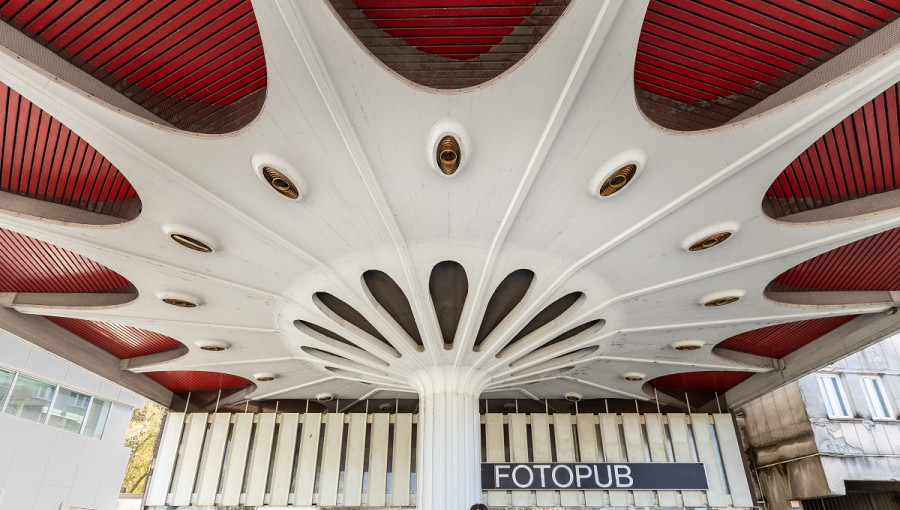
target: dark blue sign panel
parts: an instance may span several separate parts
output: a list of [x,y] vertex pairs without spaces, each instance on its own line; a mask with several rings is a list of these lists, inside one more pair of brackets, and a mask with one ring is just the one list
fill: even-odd
[[708,490],[708,483],[703,463],[482,463],[482,490],[668,490]]

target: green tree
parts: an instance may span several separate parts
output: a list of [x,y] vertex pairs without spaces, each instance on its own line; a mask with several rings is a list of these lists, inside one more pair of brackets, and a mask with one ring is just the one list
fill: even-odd
[[161,406],[152,402],[148,401],[143,408],[134,409],[124,445],[132,451],[127,465],[121,488],[121,493],[143,493],[154,453],[156,443],[161,432],[162,421],[167,411]]

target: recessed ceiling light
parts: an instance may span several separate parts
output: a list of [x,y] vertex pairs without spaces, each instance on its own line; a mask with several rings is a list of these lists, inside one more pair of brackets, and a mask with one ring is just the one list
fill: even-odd
[[627,372],[623,374],[623,378],[628,381],[642,381],[647,375],[643,373],[633,372]]
[[724,306],[736,302],[741,298],[738,296],[723,296],[705,302],[703,306],[710,307],[715,307]]
[[272,381],[276,379],[276,374],[270,373],[257,373],[253,375],[254,379],[261,382],[267,382]]
[[446,175],[453,175],[459,168],[461,161],[461,153],[459,144],[454,136],[446,135],[439,142],[436,153],[437,163],[441,171]]
[[203,253],[211,253],[213,250],[209,245],[190,236],[178,233],[173,233],[169,236],[176,242],[190,249]]
[[316,394],[316,399],[320,401],[321,402],[326,402],[330,401],[334,399],[334,397],[332,393],[321,393],[317,395]]
[[678,341],[671,344],[671,346],[674,350],[681,351],[688,351],[697,350],[701,348],[705,345],[705,341],[693,340],[687,340],[683,341]]
[[691,244],[688,250],[692,252],[705,250],[717,246],[732,236],[732,232],[719,232],[707,236]]
[[582,395],[578,393],[570,392],[564,395],[567,401],[577,402],[582,399]]
[[292,181],[285,174],[278,170],[269,166],[262,167],[262,174],[268,184],[279,193],[284,196],[291,199],[295,199],[299,198],[300,194],[298,189]]
[[637,172],[637,166],[632,163],[619,168],[607,177],[600,186],[597,192],[599,195],[604,197],[609,196],[620,191],[633,179]]
[[166,303],[174,306],[186,308],[191,308],[199,306],[191,301],[184,299],[172,297],[166,297],[161,300]]
[[207,351],[214,352],[218,352],[223,351],[229,348],[231,345],[225,342],[215,341],[200,341],[196,343],[200,349]]

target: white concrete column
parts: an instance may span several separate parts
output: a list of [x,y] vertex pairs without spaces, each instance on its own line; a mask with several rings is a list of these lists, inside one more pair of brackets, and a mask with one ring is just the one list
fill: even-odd
[[417,508],[432,510],[468,510],[472,504],[481,501],[480,466],[480,426],[478,398],[488,381],[487,374],[469,367],[435,366],[416,371],[409,379],[418,389],[420,406],[417,430]]

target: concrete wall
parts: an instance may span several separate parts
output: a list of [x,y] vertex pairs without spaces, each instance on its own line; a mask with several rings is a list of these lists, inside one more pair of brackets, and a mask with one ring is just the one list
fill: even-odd
[[3,492],[0,510],[54,510],[78,507],[99,510],[115,510],[120,486],[129,452],[123,443],[132,408],[143,405],[144,399],[135,394],[5,333],[0,332],[0,365],[114,402],[102,438],[95,439],[64,431],[6,414],[0,414],[0,488]]

